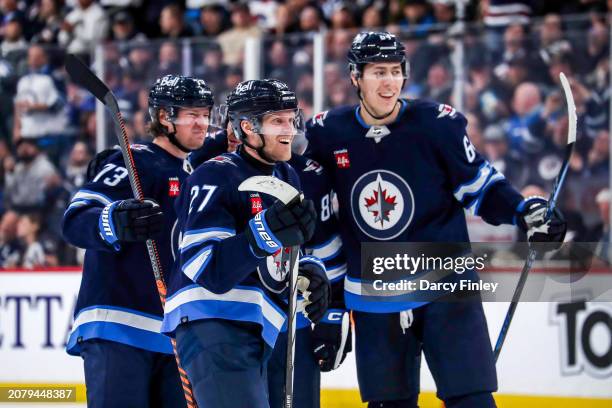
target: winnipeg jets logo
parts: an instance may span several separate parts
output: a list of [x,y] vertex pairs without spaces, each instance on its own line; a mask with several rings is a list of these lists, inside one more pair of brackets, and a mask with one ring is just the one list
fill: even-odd
[[261,281],[267,289],[275,293],[281,293],[287,286],[286,280],[289,269],[290,261],[287,255],[284,268],[281,268],[282,256],[284,250],[286,256],[289,252],[291,248],[285,248],[277,250],[273,255],[266,257],[265,264],[261,264],[256,268]]
[[322,173],[323,169],[321,165],[317,162],[311,159],[307,159],[306,166],[303,170],[303,172],[307,172],[312,171],[316,174],[319,175]]
[[387,195],[387,190],[382,188],[383,181],[379,173],[376,182],[377,186],[371,197],[365,197],[365,205],[368,211],[373,214],[375,223],[379,223],[382,228],[384,225],[385,221],[390,222],[389,213],[394,210],[397,204],[396,200],[396,196]]
[[325,120],[328,113],[328,111],[322,111],[324,112],[320,112],[315,115],[312,120],[314,124],[319,126],[324,127],[324,120]]
[[398,236],[407,228],[411,221],[414,213],[414,199],[411,189],[404,179],[392,172],[380,169],[369,172],[360,177],[354,185],[351,194],[351,206],[354,219],[359,228],[369,237],[379,240],[389,240]]

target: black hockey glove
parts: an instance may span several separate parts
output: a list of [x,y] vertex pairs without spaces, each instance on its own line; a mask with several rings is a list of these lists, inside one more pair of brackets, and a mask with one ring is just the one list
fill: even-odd
[[328,309],[323,319],[315,325],[312,334],[315,359],[316,359],[322,372],[327,372],[338,368],[345,359],[348,352],[352,351],[352,339],[349,315],[346,310],[339,308],[334,308],[332,304],[332,308]]
[[261,257],[273,254],[282,247],[288,247],[300,245],[311,239],[315,228],[317,216],[313,201],[307,199],[286,205],[277,200],[271,207],[255,215],[250,221],[246,233],[251,247],[256,256]]
[[311,322],[316,323],[320,321],[323,317],[328,308],[331,301],[331,285],[325,271],[323,264],[317,258],[306,256],[300,260],[297,286],[304,299],[304,306],[305,304],[304,314]]
[[564,239],[567,229],[567,225],[561,212],[556,207],[548,219],[546,218],[547,206],[547,202],[544,198],[538,197],[530,197],[525,200],[522,211],[519,212],[518,223],[519,227],[526,233],[529,242],[540,242],[557,243],[558,245],[550,249],[558,249],[561,245]]
[[113,202],[104,208],[99,219],[99,228],[102,238],[109,244],[117,249],[119,248],[117,244],[121,241],[128,242],[142,242],[155,237],[162,230],[164,221],[163,214],[160,207],[154,200],[148,199],[141,201],[134,199],[128,199]]

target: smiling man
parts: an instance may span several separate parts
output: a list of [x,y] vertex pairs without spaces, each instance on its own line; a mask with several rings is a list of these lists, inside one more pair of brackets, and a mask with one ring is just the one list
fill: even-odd
[[[227,111],[234,133],[242,143],[235,152],[222,154],[202,163],[185,182],[176,206],[178,217],[175,233],[174,248],[177,258],[169,278],[169,291],[162,331],[175,337],[181,362],[193,385],[195,398],[200,407],[233,408],[239,407],[270,408],[266,375],[266,365],[285,322],[287,277],[279,274],[281,249],[303,244],[313,237],[317,216],[312,199],[296,200],[286,205],[267,194],[238,190],[239,185],[251,176],[273,176],[299,188],[299,178],[294,169],[286,163],[291,157],[291,143],[296,134],[304,129],[296,95],[282,82],[275,80],[253,80],[240,83],[227,98]],[[300,258],[298,280],[304,281],[308,292],[305,313],[310,322],[318,322],[323,318],[329,304],[331,288],[323,263],[313,255]]]
[[[421,352],[425,355],[438,389],[438,395],[449,408],[489,408],[495,405],[492,394],[497,388],[495,366],[485,318],[480,300],[450,302],[444,296],[430,303],[420,301],[428,298],[388,296],[394,292],[366,290],[373,283],[361,277],[361,242],[468,242],[464,209],[468,210],[492,224],[516,224],[528,233],[531,241],[562,241],[566,226],[558,212],[545,219],[546,199],[535,197],[525,199],[475,150],[466,133],[466,119],[451,106],[427,101],[401,99],[400,94],[408,78],[408,65],[403,45],[394,35],[384,32],[362,32],[355,37],[348,54],[351,81],[360,99],[359,105],[341,107],[315,115],[307,125],[307,156],[317,160],[331,174],[332,186],[338,197],[341,236],[348,266],[344,290],[346,306],[353,311],[355,329],[357,373],[362,399],[377,408],[413,408],[418,404]],[[464,274],[452,273],[448,281],[463,279],[478,282],[476,271],[466,270]]]

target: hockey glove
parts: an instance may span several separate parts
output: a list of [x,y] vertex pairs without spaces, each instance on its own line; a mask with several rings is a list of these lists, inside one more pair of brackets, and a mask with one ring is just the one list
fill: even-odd
[[350,321],[348,312],[344,309],[330,308],[320,322],[315,325],[312,334],[315,358],[318,362],[321,371],[327,372],[338,368],[345,359],[348,352],[352,351],[352,339]]
[[304,314],[311,322],[316,323],[320,321],[328,308],[331,301],[331,285],[327,276],[323,265],[318,259],[312,258],[313,262],[308,260],[312,257],[304,257],[300,262],[297,283],[297,287],[304,299],[304,305],[305,307]]
[[302,244],[310,239],[314,233],[317,216],[313,201],[307,199],[286,205],[277,200],[271,207],[255,215],[250,221],[246,232],[251,248],[256,256],[261,257],[273,254],[282,247],[289,247]]
[[547,206],[547,201],[540,197],[530,197],[525,200],[521,210],[519,210],[518,226],[527,234],[528,242],[546,242],[559,244],[552,249],[558,249],[561,245],[564,239],[567,229],[567,225],[561,212],[556,207],[548,219],[546,218]]
[[102,238],[109,244],[119,250],[118,242],[122,241],[127,242],[142,242],[154,237],[162,231],[164,221],[163,214],[159,205],[154,201],[150,199],[146,199],[142,201],[135,199],[127,199],[113,202],[105,207],[102,212],[99,219],[99,228]]

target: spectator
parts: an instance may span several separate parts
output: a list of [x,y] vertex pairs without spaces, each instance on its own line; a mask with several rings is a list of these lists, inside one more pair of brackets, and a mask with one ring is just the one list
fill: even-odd
[[140,110],[133,115],[133,119],[134,139],[136,143],[140,143],[144,142],[151,141],[150,134],[148,130],[149,120],[148,112]]
[[216,43],[207,43],[202,58],[202,63],[195,66],[194,71],[194,76],[206,79],[207,83],[215,90],[219,87],[221,87],[225,77],[227,69],[227,66],[223,62],[223,54],[220,46]]
[[161,44],[159,49],[158,58],[158,71],[157,76],[161,77],[168,74],[174,74],[180,71],[180,67],[179,50],[177,44],[171,41],[166,41]]
[[88,164],[92,158],[90,151],[86,143],[82,141],[78,141],[74,145],[70,153],[68,161],[65,167],[65,186],[71,197],[86,181]]
[[509,149],[507,136],[503,128],[499,125],[491,125],[484,129],[483,137],[484,141],[483,152],[491,164],[511,182],[513,186],[519,189],[527,184],[529,176],[529,171],[522,160],[520,155],[514,152]]
[[0,223],[0,268],[9,268],[18,266],[21,252],[21,246],[17,237],[17,224],[20,216],[14,211],[8,211],[3,214]]
[[557,14],[549,14],[544,16],[542,24],[539,30],[539,46],[541,50],[563,39],[563,34],[561,17]]
[[379,7],[375,3],[367,8],[365,10],[362,16],[361,25],[364,29],[379,30],[385,25],[381,11]]
[[140,78],[148,81],[153,77],[152,72],[155,68],[154,59],[149,42],[140,44],[137,40],[137,44],[130,49],[125,65],[129,66],[134,74]]
[[444,63],[439,62],[432,65],[429,70],[427,78],[427,84],[424,90],[423,97],[441,103],[450,104],[450,99],[452,92],[452,78],[448,68]]
[[328,42],[327,48],[328,52],[328,59],[332,62],[336,62],[340,63],[345,64],[346,58],[347,53],[352,41],[354,35],[351,31],[347,30],[335,30],[330,32],[329,30],[327,38]]
[[431,0],[433,11],[435,21],[439,24],[444,24],[451,25],[455,20],[455,8],[454,1],[450,0]]
[[609,132],[606,130],[600,130],[597,135],[594,141],[591,149],[588,154],[587,161],[588,170],[591,176],[596,176],[609,173]]
[[416,36],[422,37],[426,35],[428,31],[435,22],[433,15],[429,12],[427,1],[425,0],[406,0],[402,8],[403,18],[400,22],[400,26],[407,28],[414,32]]
[[86,54],[92,50],[94,46],[106,38],[109,25],[108,18],[102,7],[93,0],[78,0],[78,6],[74,9],[65,17],[61,32],[58,37],[61,44],[66,46],[69,53]]
[[231,19],[234,28],[224,32],[218,36],[218,41],[223,51],[224,59],[224,63],[228,65],[237,65],[241,63],[243,59],[243,50],[245,41],[249,38],[261,36],[261,29],[255,25],[251,16],[247,5],[238,3],[232,8]]
[[357,20],[353,10],[349,3],[340,3],[335,9],[331,16],[331,28],[335,30],[338,29],[351,29],[357,27]]
[[202,29],[202,35],[206,37],[215,37],[217,36],[227,29],[227,21],[225,9],[222,6],[213,4],[202,8],[200,12],[200,22]]
[[119,11],[113,16],[112,21],[112,36],[114,40],[121,41],[127,41],[136,40],[140,41],[145,39],[146,37],[136,29],[133,17],[126,11]]
[[48,58],[44,49],[38,45],[31,45],[28,51],[28,63],[29,72],[18,81],[15,99],[15,118],[13,140],[17,141],[23,138],[34,138],[46,146],[58,160],[62,148],[68,143],[66,133],[67,118],[64,106],[64,102],[53,79],[49,74]]
[[40,152],[35,140],[22,138],[17,145],[17,162],[12,169],[7,169],[6,178],[6,185],[4,193],[5,207],[21,212],[34,211],[40,211],[50,207],[50,200],[54,191],[60,184],[60,178],[54,166],[45,155]]
[[61,12],[63,0],[41,0],[40,6],[32,24],[34,28],[33,36],[31,42],[36,43],[53,44],[57,44],[63,21]]
[[21,267],[29,269],[46,266],[57,266],[58,262],[53,250],[53,244],[49,241],[44,242],[47,248],[43,245],[43,241],[40,240],[41,226],[41,218],[39,214],[33,213],[29,213],[19,217],[17,225],[17,237],[21,242],[23,250],[20,262]]
[[185,24],[183,15],[183,11],[178,4],[171,4],[164,7],[160,15],[159,22],[160,29],[162,36],[173,39],[187,37],[192,37],[193,33],[190,27]]
[[522,84],[516,89],[512,102],[512,108],[515,114],[508,122],[508,131],[510,146],[511,150],[521,153],[537,153],[541,151],[544,146],[543,135],[532,133],[532,126],[540,120],[540,112],[542,100],[540,91],[536,85],[532,83],[527,82]]
[[295,31],[297,30],[295,22],[295,18],[291,14],[289,6],[285,4],[279,4],[276,10],[276,23],[274,27],[271,32],[277,36],[281,36]]
[[282,41],[276,39],[268,49],[267,68],[266,66],[267,77],[278,79],[284,82],[289,82],[291,72],[290,65],[291,61],[288,49]]
[[14,67],[16,67],[24,56],[26,52],[28,45],[23,35],[23,21],[14,14],[4,18],[4,24],[3,29],[4,37],[0,45],[0,56],[9,62]]
[[299,28],[301,32],[317,32],[325,27],[321,11],[317,7],[313,6],[307,6],[301,11],[299,21]]
[[612,263],[612,254],[610,244],[610,204],[612,197],[612,195],[609,188],[604,188],[598,192],[595,199],[598,209],[599,216],[601,221],[590,231],[589,241],[597,243],[593,254],[599,258],[596,263],[597,266],[602,263],[608,266]]

